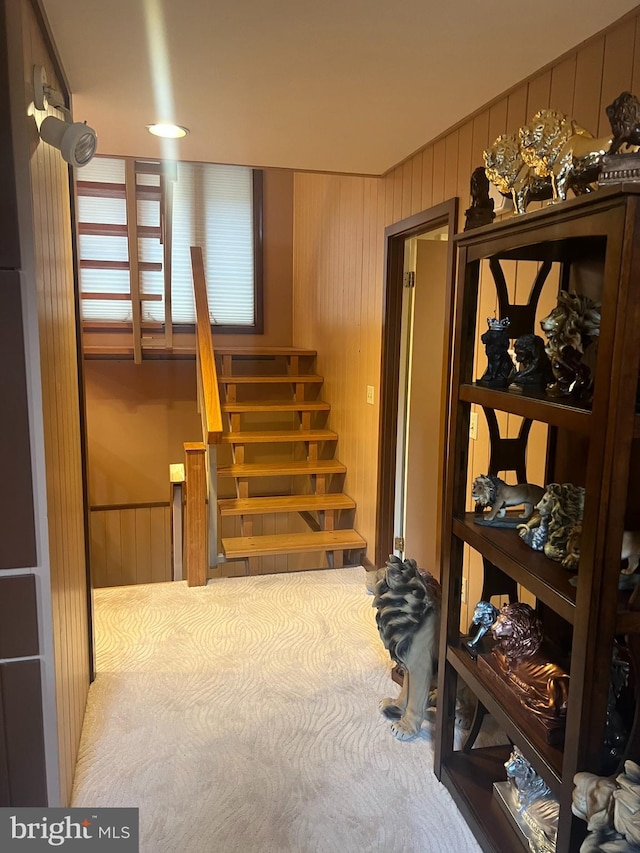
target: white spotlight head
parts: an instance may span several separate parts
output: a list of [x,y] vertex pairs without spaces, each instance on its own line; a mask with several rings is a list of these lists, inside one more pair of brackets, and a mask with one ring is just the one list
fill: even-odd
[[40,66],[34,66],[33,82],[34,90],[34,105],[36,109],[42,111],[50,107],[61,111],[65,117],[65,122],[53,116],[48,116],[43,119],[39,129],[41,139],[51,145],[59,149],[65,161],[75,167],[81,167],[87,165],[95,154],[97,145],[97,136],[95,131],[84,123],[78,122],[74,123],[70,111],[65,107],[63,95],[48,84],[45,69]]
[[49,144],[59,149],[64,160],[76,168],[87,165],[95,155],[97,144],[97,135],[92,128],[81,122],[68,123],[53,116],[46,116],[40,126],[40,137]]

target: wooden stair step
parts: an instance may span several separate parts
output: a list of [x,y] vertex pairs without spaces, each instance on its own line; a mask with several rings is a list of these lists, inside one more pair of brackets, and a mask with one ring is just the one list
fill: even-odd
[[365,540],[354,530],[335,530],[304,533],[241,537],[222,539],[223,552],[228,559],[235,559],[260,556],[321,551],[363,549],[367,546]]
[[228,385],[233,384],[298,384],[302,383],[313,384],[322,384],[324,380],[322,376],[311,374],[300,374],[296,375],[286,374],[269,374],[265,375],[226,375],[218,377],[219,383]]
[[254,412],[258,413],[279,412],[322,411],[330,411],[330,404],[323,401],[284,401],[259,401],[236,403],[225,403],[221,404],[221,411],[228,413],[247,413]]
[[294,495],[237,499],[219,499],[218,504],[221,516],[253,515],[251,514],[274,513],[302,512],[351,509],[355,508],[355,500],[342,493],[332,493],[321,495]]
[[282,443],[295,442],[313,442],[336,441],[339,435],[331,430],[272,430],[250,431],[240,431],[224,433],[221,442],[229,444]]
[[291,476],[315,474],[325,474],[346,473],[346,466],[337,460],[300,461],[290,461],[262,463],[244,463],[218,467],[217,472],[219,477],[234,477],[238,478],[274,476]]
[[316,357],[318,351],[310,349],[293,347],[282,347],[226,346],[220,346],[216,344],[215,351],[217,355],[242,356],[271,356],[275,357],[280,356]]

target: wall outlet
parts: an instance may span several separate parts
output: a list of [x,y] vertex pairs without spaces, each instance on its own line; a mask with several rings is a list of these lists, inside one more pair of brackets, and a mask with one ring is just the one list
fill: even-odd
[[470,416],[469,431],[469,439],[476,440],[478,436],[478,414],[475,412],[471,412]]
[[368,385],[367,388],[367,393],[366,398],[367,404],[373,405],[374,403],[374,386]]

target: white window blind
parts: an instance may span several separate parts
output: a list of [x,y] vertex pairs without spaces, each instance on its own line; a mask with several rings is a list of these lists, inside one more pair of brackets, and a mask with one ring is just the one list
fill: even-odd
[[191,245],[202,247],[211,323],[215,324],[236,325],[253,325],[255,321],[254,290],[254,262],[252,170],[248,168],[205,164],[178,163],[173,201],[172,294],[172,310],[174,323],[194,323],[195,317],[190,250]]
[[[204,164],[177,163],[177,181],[173,186],[172,278],[172,319],[174,324],[193,324],[195,319],[190,247],[195,244],[202,248],[212,324],[252,326],[255,322],[253,176],[250,168]],[[85,320],[113,322],[132,322],[131,298],[118,299],[117,294],[130,295],[129,270],[109,268],[111,262],[128,263],[128,242],[125,228],[113,234],[87,233],[94,224],[126,226],[126,200],[97,194],[85,195],[80,191],[78,201],[81,292],[85,294],[110,294],[108,299],[83,298],[82,315]],[[164,272],[160,269],[141,269],[139,286],[142,297],[153,295],[156,299],[141,299],[142,323],[164,323]],[[124,197],[125,161],[121,159],[98,157],[77,172],[78,181],[121,185]],[[138,234],[138,259],[141,264],[163,265],[163,248],[158,237]],[[160,224],[160,199],[137,199],[137,225],[158,228]],[[135,181],[140,188],[159,186],[160,176],[138,173]]]

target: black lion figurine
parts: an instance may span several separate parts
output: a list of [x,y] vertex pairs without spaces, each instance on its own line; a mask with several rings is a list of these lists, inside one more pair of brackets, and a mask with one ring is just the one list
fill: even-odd
[[608,154],[616,154],[624,143],[634,146],[640,146],[640,101],[634,94],[624,91],[605,109],[612,129],[613,138]]

